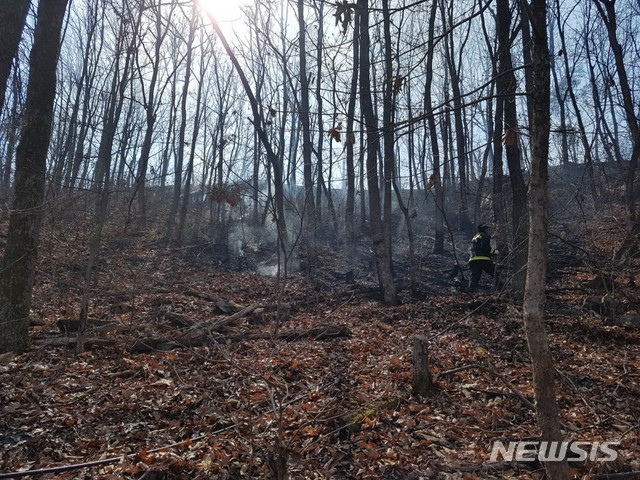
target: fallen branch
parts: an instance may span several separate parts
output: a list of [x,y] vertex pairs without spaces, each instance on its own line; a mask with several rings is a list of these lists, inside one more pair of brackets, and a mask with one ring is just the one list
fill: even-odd
[[[128,350],[132,353],[149,353],[159,351],[169,351],[179,348],[188,348],[197,347],[213,343],[235,343],[239,342],[265,339],[270,340],[283,340],[288,341],[307,340],[322,341],[352,336],[349,327],[331,324],[300,331],[286,331],[275,334],[267,332],[261,333],[253,333],[219,336],[212,336],[211,332],[222,324],[217,323],[208,332],[186,335],[174,339],[164,338],[145,338],[136,340]],[[44,346],[59,346],[72,347],[76,345],[77,337],[48,337],[35,340],[34,343]],[[86,347],[111,346],[126,343],[126,339],[117,339],[93,337],[86,339]],[[236,314],[235,320],[245,315],[258,308],[255,304]],[[225,324],[230,323],[229,319],[225,319]]]
[[251,313],[258,308],[260,308],[260,304],[253,304],[249,306],[226,318],[218,321],[213,324],[211,328],[215,330],[215,329],[226,326],[243,317]]
[[449,375],[460,372],[465,370],[476,369],[489,373],[496,377],[510,389],[516,397],[522,401],[526,406],[535,411],[535,405],[529,400],[521,393],[511,385],[507,379],[501,374],[490,368],[477,364],[473,364],[471,365],[463,366],[442,372],[436,376],[436,380],[444,376]]
[[120,461],[125,457],[119,456],[79,464],[46,468],[7,473],[0,473],[0,479],[11,479],[20,478],[28,476],[38,476],[52,473],[56,474],[75,470],[83,468],[92,468],[112,464]]
[[331,325],[317,327],[301,331],[286,331],[275,334],[267,332],[261,333],[253,333],[219,336],[215,337],[208,334],[180,338],[172,340],[164,338],[150,338],[137,340],[130,349],[130,353],[150,353],[156,351],[168,351],[179,348],[186,348],[202,346],[212,343],[235,343],[243,341],[264,340],[282,340],[289,341],[306,340],[323,341],[338,338],[342,338],[351,336],[351,332],[349,328],[345,326]]
[[289,304],[273,305],[263,305],[255,303],[227,317],[218,320],[212,323],[210,319],[200,322],[190,327],[185,334],[185,337],[189,332],[193,332],[199,330],[205,330],[209,332],[218,332],[224,330],[227,326],[240,319],[252,313],[257,310],[261,309],[265,311],[278,311],[276,310],[290,311],[291,307]]
[[216,297],[209,295],[205,293],[190,289],[182,292],[184,295],[199,298],[208,302],[214,303],[216,307],[221,313],[226,314],[236,311],[238,307],[232,302]]
[[[0,479],[12,479],[26,477],[34,477],[52,473],[60,473],[77,470],[84,468],[92,468],[112,464],[132,458],[135,458],[139,453],[134,454],[125,454],[108,458],[76,464],[21,471],[17,472],[0,473]],[[207,434],[203,434],[175,443],[146,451],[147,454],[155,453],[191,444],[193,442],[218,435],[236,427],[234,423]],[[283,403],[281,407],[290,405],[308,397],[310,393],[318,391],[314,389]],[[336,384],[337,380],[318,387],[318,390],[323,390]],[[274,412],[273,408],[262,413],[263,416]]]

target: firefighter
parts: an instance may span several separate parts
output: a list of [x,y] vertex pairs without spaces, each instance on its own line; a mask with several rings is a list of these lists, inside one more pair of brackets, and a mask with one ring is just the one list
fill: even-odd
[[496,285],[499,285],[496,274],[496,268],[491,256],[499,254],[495,247],[495,240],[492,241],[491,230],[491,225],[484,223],[480,223],[477,228],[478,232],[472,239],[469,265],[471,273],[471,277],[468,287],[468,291],[472,293],[476,290],[483,272],[487,273],[493,278]]

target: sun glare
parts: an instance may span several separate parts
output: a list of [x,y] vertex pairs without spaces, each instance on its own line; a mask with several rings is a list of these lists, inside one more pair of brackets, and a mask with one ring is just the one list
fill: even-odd
[[213,16],[216,21],[223,30],[238,32],[243,30],[245,26],[245,15],[242,10],[242,6],[247,4],[247,0],[199,0],[205,12]]

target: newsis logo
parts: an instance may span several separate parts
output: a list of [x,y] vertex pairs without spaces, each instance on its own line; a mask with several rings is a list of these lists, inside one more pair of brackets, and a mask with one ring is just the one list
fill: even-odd
[[495,462],[500,456],[505,461],[530,462],[538,460],[542,462],[562,461],[564,460],[578,462],[588,460],[602,462],[611,462],[617,459],[619,453],[611,447],[621,442],[587,442],[583,441],[569,442],[527,441],[509,441],[506,446],[500,441],[495,441],[492,448],[490,461]]

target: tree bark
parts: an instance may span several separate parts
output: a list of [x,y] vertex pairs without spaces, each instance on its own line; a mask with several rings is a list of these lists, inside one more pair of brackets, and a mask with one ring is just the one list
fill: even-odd
[[45,189],[46,160],[52,129],[52,118],[56,87],[56,70],[60,49],[61,30],[68,0],[40,0],[30,60],[30,72],[25,115],[26,123],[22,132],[16,160],[15,195],[10,216],[6,247],[2,264],[0,283],[0,353],[11,351],[18,353],[25,351],[29,347],[28,327],[39,237],[44,210],[43,205]]
[[[525,332],[532,361],[534,390],[536,405],[536,416],[543,441],[562,441],[559,416],[559,407],[555,396],[554,363],[544,325],[544,310],[547,264],[548,165],[550,118],[550,62],[546,29],[547,9],[545,0],[533,0],[530,6],[523,2],[532,26],[532,77],[533,87],[529,99],[531,103],[532,119],[531,131],[532,139],[532,159],[531,178],[529,188],[529,233],[528,250],[529,266],[527,270],[525,291],[523,307]],[[567,479],[570,475],[566,461],[545,462],[546,474],[553,480]]]
[[[458,210],[458,222],[460,230],[468,234],[473,234],[473,229],[469,215],[467,196],[468,192],[468,186],[469,166],[466,142],[466,138],[467,134],[463,118],[463,113],[461,87],[460,67],[463,49],[469,37],[470,29],[464,35],[464,39],[458,44],[460,60],[457,63],[454,55],[455,51],[454,39],[452,35],[445,43],[445,57],[448,68],[452,93],[453,112],[456,135],[456,149],[459,179],[458,177],[460,192]],[[443,24],[449,25],[453,24],[452,12],[449,9],[449,19],[445,15],[445,8],[444,3],[441,3],[441,8]]]
[[436,393],[431,372],[429,367],[428,346],[428,339],[423,336],[416,336],[413,340],[413,392],[415,395],[430,396]]
[[358,15],[360,15],[360,62],[361,108],[364,117],[368,149],[366,153],[367,181],[369,200],[369,213],[373,247],[378,279],[384,302],[390,305],[398,304],[398,298],[392,275],[390,253],[381,218],[381,201],[378,174],[378,153],[380,144],[376,116],[373,108],[369,66],[370,67],[369,55],[370,49],[368,0],[358,0]]
[[359,49],[359,27],[360,17],[356,15],[354,21],[353,46],[353,64],[349,96],[347,116],[346,137],[345,141],[346,149],[346,170],[347,184],[345,222],[346,244],[347,260],[349,263],[348,270],[351,270],[355,263],[354,253],[355,241],[355,189],[356,181],[354,155],[354,147],[356,140],[354,129],[356,102],[358,95],[357,89],[358,85]]
[[26,17],[31,0],[4,0],[0,9],[0,112],[2,112],[4,105],[6,85],[11,71],[11,67],[19,46]]
[[312,145],[311,143],[309,107],[309,81],[306,64],[306,25],[304,19],[304,4],[303,0],[297,0],[299,33],[298,31],[299,57],[300,91],[300,100],[301,110],[299,115],[302,126],[303,168],[304,184],[304,231],[307,242],[310,242],[315,235],[316,227],[316,208],[314,202],[312,171]]
[[[511,231],[512,235],[514,279],[513,277],[513,289],[518,298],[522,298],[525,284],[525,270],[527,263],[527,212],[526,195],[527,189],[521,169],[521,155],[518,138],[519,134],[515,96],[517,83],[513,69],[511,50],[511,21],[512,17],[508,0],[498,0],[496,7],[497,18],[496,23],[498,42],[498,69],[499,75],[496,92],[502,98],[504,118],[503,130],[503,143],[506,156],[512,193]],[[499,136],[502,132],[496,131]]]
[[431,176],[432,180],[431,184],[435,192],[434,198],[435,208],[435,223],[434,234],[435,238],[432,253],[437,254],[444,254],[444,194],[443,185],[441,179],[441,167],[439,141],[437,130],[436,121],[434,114],[432,100],[433,66],[435,43],[434,44],[435,26],[435,20],[437,12],[437,2],[433,2],[430,10],[428,28],[428,49],[426,62],[425,95],[425,107],[433,161],[433,171]]

